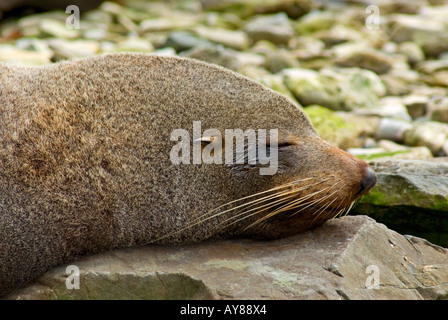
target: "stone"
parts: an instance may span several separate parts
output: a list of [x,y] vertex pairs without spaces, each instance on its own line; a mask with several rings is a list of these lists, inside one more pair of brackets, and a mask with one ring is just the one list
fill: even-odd
[[448,71],[442,71],[440,72],[436,72],[432,74],[427,76],[423,76],[422,79],[423,81],[432,86],[437,86],[448,87]]
[[132,52],[144,52],[148,53],[154,51],[154,48],[152,44],[147,40],[142,38],[136,37],[130,37],[126,39],[117,43],[116,46],[115,50],[117,51]]
[[377,175],[377,184],[369,193],[362,197],[359,206],[355,211],[364,214],[368,214],[378,221],[386,224],[391,228],[401,233],[413,234],[445,246],[448,245],[448,225],[447,221],[448,207],[448,162],[446,158],[434,158],[426,160],[378,160],[370,162]]
[[448,71],[448,59],[442,59],[438,60],[429,60],[423,61],[416,66],[417,70],[424,73],[429,74],[440,71]]
[[426,17],[422,17],[415,15],[394,15],[389,18],[389,25],[391,40],[400,43],[400,42],[411,41],[417,43],[422,49],[427,56],[436,56],[441,53],[448,50],[448,36],[446,27],[442,21],[430,20]]
[[405,135],[412,127],[411,123],[406,121],[393,119],[389,118],[382,118],[380,121],[377,134],[377,139],[385,139],[394,141],[399,142],[403,142]]
[[386,95],[391,96],[398,96],[410,94],[412,89],[409,85],[409,82],[404,79],[401,76],[397,75],[385,74],[380,76],[381,81],[383,82],[386,89]]
[[380,160],[393,160],[397,159],[420,160],[424,160],[433,158],[431,151],[426,147],[409,147],[398,144],[388,140],[379,140],[377,146],[378,147],[368,148],[353,148],[347,149],[347,152],[365,161]]
[[363,35],[358,31],[340,24],[335,24],[331,29],[319,31],[313,34],[314,38],[321,40],[325,43],[326,47],[331,47],[343,43],[354,43],[359,42],[363,40]]
[[[56,268],[43,275],[35,282],[22,289],[8,295],[5,299],[194,299],[254,300],[263,299],[312,299],[325,300],[358,299],[380,300],[385,299],[407,299],[411,300],[440,299],[448,294],[448,253],[446,249],[414,236],[405,237],[365,216],[347,216],[342,218],[330,220],[319,228],[288,238],[270,241],[231,240],[173,247],[165,246],[149,246],[121,249],[82,258],[74,263],[80,270],[79,289],[67,290],[66,286],[67,274],[65,265]],[[372,268],[377,272],[372,282]]]
[[339,22],[338,15],[331,11],[318,10],[314,10],[299,18],[295,26],[295,31],[300,35],[309,35],[322,30],[328,30],[332,27]]
[[443,147],[445,143],[448,139],[448,124],[432,121],[423,121],[421,122],[414,122],[412,128],[406,133],[404,143],[410,146],[425,146],[430,149],[434,156],[442,156],[447,154],[444,151]]
[[286,50],[281,49],[268,53],[265,55],[266,59],[266,63],[265,68],[273,73],[277,73],[284,69],[293,68],[297,68],[300,64],[293,54]]
[[226,47],[231,48],[237,50],[244,50],[248,48],[249,44],[249,40],[247,34],[242,31],[236,30],[230,30],[219,28],[214,28],[199,26],[194,29],[195,33],[200,37],[208,40],[214,43],[220,44]]
[[220,11],[231,12],[243,17],[250,16],[256,14],[268,14],[280,12],[286,13],[290,18],[295,19],[311,11],[313,6],[311,0],[201,0],[202,8],[208,11]]
[[429,98],[425,95],[410,95],[403,97],[402,101],[406,108],[410,116],[414,119],[425,116],[428,110]]
[[423,51],[419,45],[411,41],[407,41],[400,43],[397,48],[397,52],[398,52],[406,56],[407,60],[409,64],[414,65],[425,60],[425,55]]
[[403,103],[401,97],[387,96],[382,98],[381,98],[375,108],[357,109],[359,110],[354,111],[359,114],[374,115],[382,117],[386,117],[394,119],[408,121],[412,120],[408,113],[406,108]]
[[53,39],[49,39],[48,42],[49,47],[54,51],[55,56],[55,60],[71,59],[84,57],[91,56],[97,54],[100,50],[100,46],[97,41],[80,39],[78,40],[71,40],[59,39],[55,38]]
[[273,15],[261,16],[256,16],[250,21],[245,25],[244,30],[248,35],[252,42],[256,42],[262,40],[266,40],[278,45],[287,45],[292,38],[294,37],[295,33],[289,21],[288,16],[284,13],[278,13]]
[[374,117],[368,117],[358,116],[345,112],[335,112],[322,106],[312,105],[303,109],[309,118],[319,136],[326,141],[342,149],[346,149],[356,147],[360,147],[364,145],[368,137],[374,136],[377,130],[378,123],[378,119]]
[[376,50],[368,48],[363,49],[350,51],[336,58],[336,65],[343,67],[357,67],[370,70],[378,74],[383,74],[389,72],[393,65],[394,61],[388,56]]
[[183,16],[160,17],[142,20],[139,25],[140,31],[144,33],[149,32],[171,31],[176,30],[187,30],[194,27],[198,24],[197,17],[190,15],[181,15]]
[[382,14],[397,13],[410,14],[414,14],[418,13],[420,9],[427,5],[426,0],[415,0],[411,2],[407,0],[391,0],[393,1],[387,0],[350,0],[353,2],[363,5],[366,7],[370,5],[375,5],[379,9]]
[[200,60],[219,65],[229,69],[235,71],[242,73],[244,67],[251,65],[252,66],[263,66],[265,63],[265,58],[262,56],[254,53],[242,52],[237,51],[217,45],[211,45],[209,46],[204,46],[190,49],[190,50],[182,52],[181,55],[183,56]]
[[429,116],[430,120],[435,121],[441,122],[448,123],[448,99],[447,97],[443,97],[439,99],[434,99],[429,105]]
[[169,35],[165,42],[160,47],[171,47],[178,52],[180,52],[197,47],[208,46],[213,44],[211,42],[196,35],[188,31],[172,31]]
[[73,39],[78,38],[80,34],[79,29],[67,29],[65,21],[63,22],[57,20],[43,19],[40,23],[39,27],[43,33],[53,37],[67,39]]
[[385,94],[385,89],[381,81],[376,74],[368,70],[356,68],[324,68],[319,71],[297,68],[285,69],[280,73],[284,76],[285,84],[301,104],[305,106],[316,104],[335,110],[339,110],[348,111],[360,108],[374,108],[377,104],[381,95]]
[[29,66],[38,65],[42,65],[50,63],[53,53],[46,50],[42,51],[38,51],[26,50],[19,49],[14,46],[7,44],[0,44],[0,61],[10,64]]
[[293,95],[288,89],[284,83],[283,81],[283,77],[281,75],[273,74],[269,74],[261,77],[256,80],[258,81],[264,85],[286,96],[291,99],[294,103],[298,104]]

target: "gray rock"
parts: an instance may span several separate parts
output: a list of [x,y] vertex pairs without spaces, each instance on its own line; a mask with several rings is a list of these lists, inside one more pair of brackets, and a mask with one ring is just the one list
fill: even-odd
[[408,121],[399,120],[388,118],[382,118],[380,121],[377,134],[377,139],[385,139],[394,141],[399,142],[403,142],[406,132],[412,128],[412,126]]
[[192,48],[211,45],[213,44],[211,42],[196,35],[190,32],[186,31],[172,31],[169,35],[165,43],[160,46],[163,47],[172,47],[178,52],[184,51]]
[[367,69],[372,71],[378,74],[383,74],[389,72],[393,65],[394,61],[388,56],[374,49],[365,48],[360,50],[355,50],[347,52],[343,55],[339,56],[336,60],[336,64],[343,67],[357,67]]
[[299,67],[300,63],[291,52],[281,49],[276,51],[270,52],[266,55],[266,66],[265,64],[266,69],[273,73],[277,73],[284,69],[291,68],[295,68]]
[[232,12],[244,17],[256,14],[267,14],[280,12],[284,12],[291,18],[295,19],[309,12],[312,8],[312,0],[201,0],[201,3],[204,10],[215,11],[221,11]]
[[318,72],[313,70],[295,68],[283,70],[281,73],[284,77],[285,84],[301,104],[305,106],[316,104],[335,110],[341,110],[348,111],[359,108],[374,108],[377,104],[380,96],[384,95],[385,89],[381,81],[376,74],[368,70],[355,68],[341,68],[337,69],[331,68],[324,68]]
[[429,74],[440,71],[448,71],[448,59],[442,59],[438,60],[429,60],[423,61],[416,66],[417,70],[424,73]]
[[422,122],[415,122],[410,130],[406,132],[404,144],[411,146],[424,146],[428,147],[435,156],[446,155],[444,151],[443,147],[445,143],[448,139],[448,124],[432,121],[426,121]]
[[429,105],[429,118],[433,121],[448,123],[448,97],[443,97],[439,99],[433,99]]
[[199,35],[200,37],[208,40],[214,43],[221,44],[226,47],[228,47],[237,50],[244,50],[248,48],[249,44],[249,40],[247,35],[243,31],[235,30],[230,30],[219,28],[212,28],[201,26],[194,28],[195,33]]
[[349,148],[360,147],[364,146],[369,138],[374,137],[377,131],[379,120],[377,117],[363,116],[356,115],[351,112],[337,112],[321,106],[315,105],[304,107],[305,112],[309,118],[319,136],[326,141],[344,150]]
[[366,7],[370,5],[374,5],[377,6],[382,14],[389,13],[417,14],[423,6],[427,5],[427,0],[415,0],[411,1],[405,0],[352,0],[349,2],[359,3],[357,4],[362,4]]
[[379,160],[392,160],[397,159],[420,160],[424,160],[433,158],[431,151],[426,147],[409,147],[398,144],[388,140],[381,140],[377,142],[377,147],[369,148],[351,148],[346,151],[366,161]]
[[261,16],[255,16],[255,18],[248,22],[244,28],[244,30],[248,35],[253,43],[261,40],[266,40],[278,45],[287,45],[294,36],[295,32],[290,24],[288,17],[285,13],[278,13],[273,15]]
[[51,51],[45,50],[39,51],[19,49],[12,45],[8,44],[0,44],[0,61],[11,64],[22,65],[26,65],[30,66],[47,64],[51,62],[50,58],[54,55]]
[[150,246],[118,250],[83,258],[73,263],[80,269],[80,289],[66,289],[66,266],[59,267],[45,274],[34,283],[9,295],[6,299],[226,299],[379,299],[438,299],[448,294],[448,250],[416,237],[405,237],[365,216],[349,217],[331,220],[319,228],[293,237],[268,242],[240,240],[214,242],[178,247]]
[[368,214],[378,221],[384,223],[389,227],[401,233],[417,235],[437,244],[448,246],[448,225],[447,221],[448,207],[448,158],[434,158],[429,160],[377,160],[370,163],[377,175],[377,185],[361,199],[360,203],[353,211],[362,214]]
[[425,56],[423,51],[419,45],[413,42],[409,41],[404,41],[406,42],[403,42],[398,45],[397,52],[398,52],[405,55],[409,64],[414,65],[424,60]]
[[[436,159],[436,161],[422,160],[406,160],[384,161],[377,161],[372,164],[378,177],[377,185],[365,198],[371,200],[373,204],[391,206],[405,205],[448,212],[448,162]],[[364,198],[363,201],[368,201]]]
[[336,24],[331,29],[319,31],[313,34],[314,38],[321,40],[325,43],[327,47],[331,47],[335,45],[348,42],[351,43],[355,43],[363,40],[363,36],[361,32],[358,31],[340,24]]
[[154,51],[154,48],[152,44],[147,40],[142,38],[136,37],[130,37],[126,39],[117,43],[116,46],[115,50],[118,51],[131,52],[135,51],[136,52],[150,52]]
[[196,59],[223,66],[224,67],[244,74],[243,69],[248,66],[263,66],[265,63],[265,59],[263,56],[253,53],[240,52],[217,45],[210,45],[201,47],[193,48],[187,51],[182,52],[181,55],[187,57]]
[[408,95],[410,96],[403,97],[402,101],[406,108],[410,116],[414,119],[425,116],[427,112],[430,99],[425,95]]
[[296,32],[300,35],[309,35],[319,31],[332,29],[331,28],[340,22],[340,15],[332,11],[322,10],[314,10],[298,19],[297,23],[295,27]]
[[68,29],[66,26],[65,22],[63,22],[56,20],[45,19],[41,21],[39,26],[41,30],[44,34],[58,38],[69,39],[74,39],[78,37],[79,37],[80,33],[78,29]]
[[391,17],[389,22],[390,34],[392,41],[399,42],[412,41],[418,44],[427,56],[435,56],[443,52],[448,50],[448,36],[447,29],[444,23],[436,20],[429,20],[428,17],[422,17],[415,15],[396,15]]
[[80,39],[78,40],[69,40],[54,38],[48,40],[48,45],[54,52],[56,60],[71,59],[90,56],[98,54],[100,50],[100,46],[97,41]]
[[376,108],[357,109],[359,110],[354,111],[359,114],[371,115],[375,115],[381,117],[386,117],[398,120],[410,121],[412,119],[408,113],[406,108],[403,103],[401,97],[387,96],[380,99],[375,107]]
[[190,28],[195,27],[198,23],[198,17],[191,15],[184,14],[179,16],[161,17],[146,19],[140,22],[139,27],[142,33],[151,32],[169,31],[178,30],[187,30]]
[[296,103],[297,103],[293,95],[288,89],[285,85],[283,81],[283,77],[281,75],[273,74],[269,74],[263,76],[256,80],[258,81],[264,85],[288,97]]

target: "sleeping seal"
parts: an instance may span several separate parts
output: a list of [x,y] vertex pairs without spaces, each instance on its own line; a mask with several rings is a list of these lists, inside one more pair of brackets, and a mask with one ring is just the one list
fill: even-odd
[[[36,67],[19,67],[0,64],[0,296],[35,278],[51,267],[69,262],[78,256],[116,248],[148,244],[183,244],[211,239],[236,238],[275,239],[314,228],[342,213],[360,196],[366,193],[376,182],[376,176],[366,163],[327,143],[319,138],[303,111],[289,99],[247,78],[220,67],[189,59],[138,54],[114,54]],[[252,132],[259,133],[256,142],[266,152],[263,156],[247,143],[241,148],[233,147],[234,138],[226,130],[247,133],[242,139],[249,142]],[[203,161],[217,155],[231,161]],[[275,168],[271,174],[261,174],[260,168]],[[192,149],[179,148],[181,141]],[[261,161],[275,154],[272,162]]]

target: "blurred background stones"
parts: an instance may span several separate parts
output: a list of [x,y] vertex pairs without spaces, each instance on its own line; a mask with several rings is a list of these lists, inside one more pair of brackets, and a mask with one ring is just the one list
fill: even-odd
[[[448,0],[332,0],[180,0],[74,1],[0,0],[0,61],[16,65],[35,66],[105,53],[124,52],[142,52],[161,55],[177,55],[215,63],[251,78],[287,96],[304,109],[319,134],[327,141],[373,164],[382,161],[394,161],[394,166],[409,168],[409,161],[415,161],[419,174],[423,174],[428,167],[434,180],[447,175],[445,168],[438,171],[433,168],[446,165],[448,153]],[[377,197],[364,196],[355,212],[362,213],[362,204],[371,204],[367,211],[375,218],[375,208],[384,216],[387,208],[412,212],[415,222],[405,222],[411,232],[431,227],[424,225],[428,219],[418,219],[419,215],[447,215],[445,206],[426,207],[428,192],[421,192],[416,202],[388,205],[386,200],[380,204]],[[411,184],[395,183],[396,189],[386,189],[402,199],[414,188],[418,188],[419,179],[414,179]],[[73,4],[80,6],[80,29],[66,27],[72,12],[66,13],[66,7]],[[375,190],[380,190],[396,176],[383,172],[389,177],[381,180]],[[442,244],[448,246],[448,239],[437,237]],[[448,233],[448,228],[441,227],[438,233]],[[443,191],[445,196],[447,202],[448,191]]]

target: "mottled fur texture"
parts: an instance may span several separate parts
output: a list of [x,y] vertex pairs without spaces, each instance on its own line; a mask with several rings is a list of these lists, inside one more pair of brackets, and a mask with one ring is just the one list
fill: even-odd
[[[53,266],[72,261],[75,257],[119,247],[128,247],[152,242],[181,244],[209,239],[244,237],[266,239],[282,237],[318,226],[335,215],[336,210],[351,203],[359,193],[361,181],[367,170],[367,164],[330,145],[319,138],[304,113],[289,99],[249,79],[220,67],[189,59],[162,57],[140,54],[107,55],[37,67],[19,67],[0,64],[0,296],[32,280]],[[271,176],[260,176],[258,171],[241,166],[172,164],[168,155],[175,142],[169,140],[173,129],[182,128],[191,130],[193,121],[202,121],[202,129],[216,128],[222,132],[228,128],[279,129],[279,172]],[[246,228],[261,216],[254,215],[224,228],[222,223],[236,212],[230,211],[185,229],[190,222],[220,205],[287,183],[306,178],[314,179],[299,197],[337,185],[338,198],[316,217],[311,209],[294,215],[286,212]],[[325,190],[319,197],[330,193]]]

